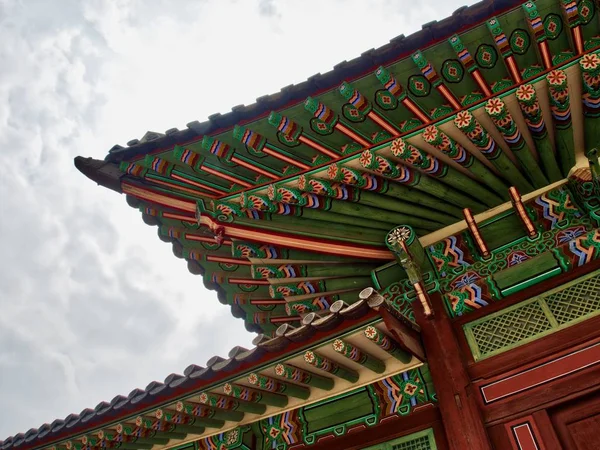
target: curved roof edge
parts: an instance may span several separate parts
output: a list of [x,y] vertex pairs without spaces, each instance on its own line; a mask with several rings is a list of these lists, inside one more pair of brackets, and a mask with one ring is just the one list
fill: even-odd
[[193,121],[187,124],[187,130],[170,129],[163,133],[148,132],[141,140],[135,139],[128,142],[128,147],[117,145],[112,147],[105,159],[111,162],[119,162],[137,157],[209,134],[215,133],[232,127],[237,124],[248,123],[268,114],[273,110],[278,110],[303,101],[309,96],[335,88],[344,80],[352,80],[373,71],[381,65],[388,65],[395,61],[408,56],[417,50],[425,48],[480,24],[489,18],[520,6],[524,0],[484,0],[469,7],[465,6],[459,8],[450,16],[440,21],[433,21],[423,25],[421,30],[408,36],[400,35],[390,40],[390,42],[376,49],[370,49],[351,61],[344,61],[334,66],[333,70],[323,74],[317,73],[301,83],[284,87],[277,93],[260,97],[251,105],[241,105],[233,107],[231,112],[223,114],[217,113],[212,115],[204,122]]

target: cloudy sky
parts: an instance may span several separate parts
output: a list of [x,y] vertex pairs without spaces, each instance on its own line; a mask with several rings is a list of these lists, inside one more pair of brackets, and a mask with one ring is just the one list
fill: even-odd
[[128,207],[120,195],[97,186],[75,170],[72,161],[77,154],[102,159],[112,145],[141,137],[146,130],[161,131],[231,109],[233,105],[253,103],[255,98],[329,69],[337,63],[383,44],[397,35],[414,33],[422,23],[448,16],[466,0],[420,0],[418,8],[410,0],[0,0],[0,412],[0,440],[111,398],[183,369],[190,363],[203,365],[210,356],[226,354],[233,345],[249,345],[253,336],[216,299],[156,235],[156,229],[143,224],[138,212]]

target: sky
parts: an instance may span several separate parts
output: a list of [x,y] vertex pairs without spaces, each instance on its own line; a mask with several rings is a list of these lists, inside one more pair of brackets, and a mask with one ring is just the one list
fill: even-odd
[[157,236],[155,227],[145,226],[138,211],[127,206],[123,196],[95,185],[73,167],[73,158],[78,155],[102,159],[113,145],[141,137],[149,130],[161,132],[173,127],[182,129],[193,120],[203,121],[212,113],[229,111],[233,105],[252,104],[257,97],[272,93],[382,45],[401,33],[407,35],[419,30],[421,24],[447,17],[466,0],[419,0],[372,0],[0,0],[0,412],[0,440],[113,398],[173,373],[181,373],[188,364],[203,365],[213,355],[225,355],[235,344],[250,347],[253,336],[243,326],[187,268]]

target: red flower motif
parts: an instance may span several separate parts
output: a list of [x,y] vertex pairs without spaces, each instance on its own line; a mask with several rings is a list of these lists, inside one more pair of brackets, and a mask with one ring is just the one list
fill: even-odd
[[403,153],[405,149],[406,145],[405,141],[403,139],[399,138],[393,141],[391,145],[391,152],[396,156],[397,156]]
[[359,159],[360,162],[363,167],[367,167],[371,165],[372,161],[372,156],[371,152],[367,151],[366,151],[362,153]]
[[202,393],[199,397],[199,401],[204,404],[206,404],[208,401],[208,395],[206,393]]
[[231,384],[227,383],[224,386],[224,393],[228,395],[232,393],[233,389]]
[[253,373],[249,375],[247,379],[249,383],[254,385],[257,384],[258,380],[258,376],[255,374]]
[[275,371],[276,375],[281,376],[283,376],[285,372],[285,368],[283,364],[278,364],[275,369]]
[[587,54],[583,56],[580,60],[580,66],[581,66],[583,70],[592,70],[597,69],[600,64],[600,57],[595,53],[590,53],[592,54]]
[[550,72],[547,76],[547,81],[552,85],[556,86],[560,86],[566,83],[567,77],[565,73],[561,70],[557,69]]
[[333,347],[335,351],[340,352],[341,352],[344,350],[345,346],[344,342],[342,340],[338,339],[336,339],[333,343]]
[[473,118],[472,114],[468,111],[464,110],[466,111],[462,111],[457,114],[454,120],[455,125],[460,129],[462,129],[470,125]]
[[500,98],[496,97],[489,100],[487,101],[485,108],[487,113],[493,116],[497,115],[502,113],[504,109],[504,104],[502,100]]
[[372,326],[368,326],[364,331],[365,336],[370,339],[374,339],[375,338],[377,334],[377,330]]
[[432,125],[425,128],[425,129],[422,136],[426,142],[431,143],[437,139],[438,135],[438,131],[436,127]]
[[315,360],[315,354],[311,351],[306,351],[304,355],[304,359],[307,363],[312,364]]
[[516,95],[518,99],[524,101],[528,101],[534,98],[536,94],[534,87],[530,84],[525,84],[516,89]]

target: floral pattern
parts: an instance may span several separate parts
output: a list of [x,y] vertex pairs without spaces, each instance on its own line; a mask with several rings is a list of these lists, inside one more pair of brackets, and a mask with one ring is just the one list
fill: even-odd
[[561,86],[565,84],[566,84],[567,78],[567,77],[564,71],[558,69],[556,70],[552,70],[547,76],[547,81],[552,85],[557,86]]
[[519,100],[524,101],[529,101],[534,99],[536,95],[536,92],[532,84],[525,84],[516,89],[516,96]]
[[491,99],[486,103],[485,109],[488,114],[492,115],[492,116],[501,114],[504,110],[504,105],[503,101],[499,98],[496,97]]

